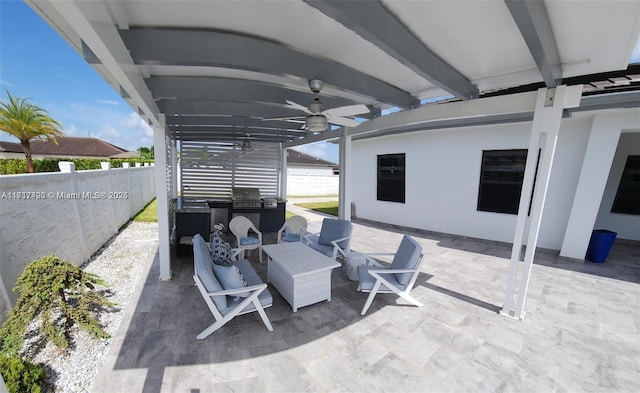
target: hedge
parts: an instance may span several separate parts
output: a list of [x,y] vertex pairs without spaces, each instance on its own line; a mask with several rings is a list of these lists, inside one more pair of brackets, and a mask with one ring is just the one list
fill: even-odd
[[[153,163],[153,159],[136,158],[126,159],[75,159],[43,159],[33,160],[35,172],[59,172],[58,162],[63,161],[69,161],[74,162],[76,170],[80,170],[101,169],[101,162],[110,162],[112,168],[120,168],[124,162],[129,162],[131,167],[135,167],[135,163]],[[27,167],[25,159],[0,159],[0,174],[4,175],[13,174],[21,174],[28,173]]]

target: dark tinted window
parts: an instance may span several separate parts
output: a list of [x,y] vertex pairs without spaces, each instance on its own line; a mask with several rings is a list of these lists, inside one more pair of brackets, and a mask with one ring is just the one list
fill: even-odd
[[477,210],[502,213],[517,214],[522,187],[527,156],[527,149],[519,149],[515,150],[501,150],[483,151],[480,180]]
[[629,156],[627,160],[611,211],[615,213],[620,213],[640,215],[640,156]]
[[377,178],[377,200],[405,203],[405,153],[400,154],[396,154],[378,155]]

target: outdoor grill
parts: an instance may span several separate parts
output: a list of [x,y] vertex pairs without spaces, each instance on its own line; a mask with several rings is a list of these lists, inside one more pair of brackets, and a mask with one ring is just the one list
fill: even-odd
[[277,199],[275,198],[263,198],[263,208],[266,209],[276,209],[277,207]]
[[232,190],[232,205],[233,209],[261,209],[262,205],[262,201],[260,196],[260,192],[259,188],[243,187],[233,187]]

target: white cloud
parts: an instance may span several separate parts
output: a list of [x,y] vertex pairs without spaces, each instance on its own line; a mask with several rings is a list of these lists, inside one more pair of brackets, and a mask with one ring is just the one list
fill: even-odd
[[295,147],[294,149],[302,152],[309,155],[334,163],[338,163],[338,146],[327,142],[317,142],[306,145],[300,146]]
[[78,129],[76,125],[75,124],[71,124],[68,128],[65,128],[63,132],[67,135],[70,136],[78,136]]
[[120,133],[113,127],[111,126],[105,126],[99,133],[98,131],[97,137],[99,138],[107,141],[116,140],[120,137]]
[[0,79],[0,85],[6,86],[14,88],[18,87],[17,86],[11,83],[6,81],[7,80]]
[[117,101],[113,100],[96,100],[96,103],[105,105],[118,106],[121,104]]
[[151,146],[153,142],[153,129],[135,112],[121,105],[99,104],[95,99],[92,103],[82,102],[74,102],[55,106],[51,108],[50,114],[65,125],[66,133],[71,136],[90,136],[97,137],[122,148],[129,150],[134,150],[141,146]]
[[137,133],[149,137],[153,137],[153,130],[138,114],[134,112],[130,112],[128,116],[124,119],[120,121],[120,125],[127,128],[133,129]]

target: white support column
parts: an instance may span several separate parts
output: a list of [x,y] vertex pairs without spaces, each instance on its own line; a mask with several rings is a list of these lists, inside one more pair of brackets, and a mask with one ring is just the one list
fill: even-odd
[[[579,105],[582,87],[578,86],[569,87],[562,85],[552,89],[539,89],[535,109],[524,177],[512,250],[510,268],[505,296],[504,305],[500,313],[506,316],[518,319],[524,318],[524,306],[543,213],[561,120],[564,109]],[[528,234],[524,234],[529,206],[529,198],[533,189],[538,148],[544,141],[538,171]],[[520,264],[520,256],[525,237],[527,236],[525,257],[520,276],[520,282],[516,306],[513,309],[513,302]]]
[[339,178],[340,182],[339,187],[339,218],[344,220],[351,221],[351,188],[350,184],[351,160],[351,136],[349,135],[347,127],[342,127],[339,144],[339,161],[340,173]]
[[[561,256],[584,260],[589,241],[598,213],[620,136],[624,124],[619,121],[620,115],[608,114],[596,114],[593,120],[580,175],[560,253]],[[640,123],[640,119],[634,118],[636,125]]]
[[287,150],[282,142],[279,146],[280,150],[280,160],[279,183],[279,195],[282,199],[286,199],[287,193],[287,187],[288,177],[287,173],[288,169],[287,164]]
[[165,118],[163,114],[159,114],[159,122],[153,126],[154,138],[155,164],[154,168],[155,172],[155,180],[158,220],[158,227],[159,243],[158,247],[160,268],[160,280],[170,280],[172,275],[171,267],[170,248],[169,207],[168,209],[169,197],[169,192],[167,185],[166,173],[168,164],[166,154],[167,148],[166,144],[165,123]]
[[178,198],[178,177],[179,175],[177,163],[177,147],[176,145],[177,141],[173,140],[170,145],[170,155],[171,163],[172,185],[171,195],[173,199]]

